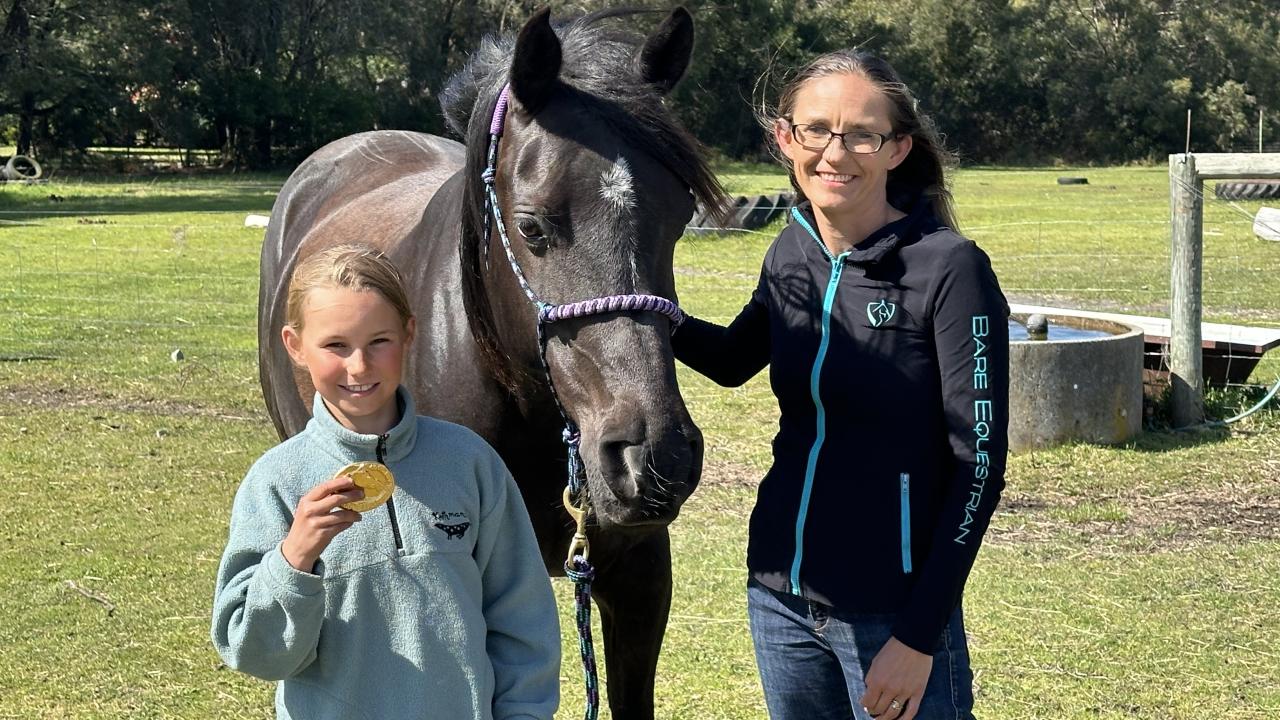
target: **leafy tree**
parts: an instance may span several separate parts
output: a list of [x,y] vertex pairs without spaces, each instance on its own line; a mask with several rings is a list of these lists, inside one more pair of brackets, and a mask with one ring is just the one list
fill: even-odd
[[[774,102],[787,74],[817,53],[858,44],[885,56],[898,68],[964,160],[1038,162],[1047,159],[1100,162],[1160,157],[1183,146],[1187,108],[1193,111],[1193,149],[1224,150],[1256,136],[1257,110],[1266,109],[1268,138],[1280,130],[1280,12],[1267,0],[688,0],[699,29],[694,62],[670,102],[689,128],[714,149],[730,157],[762,157],[765,146],[755,112]],[[27,154],[110,143],[219,148],[227,164],[256,167],[292,162],[338,136],[378,127],[444,132],[436,95],[487,32],[513,32],[542,0],[0,0],[0,133]],[[654,14],[636,19],[636,32],[646,33],[670,7],[671,0],[631,0]],[[611,0],[570,0],[556,5],[557,18],[614,6]]]
[[94,112],[102,109],[110,84],[103,81],[103,67],[95,59],[93,49],[102,8],[90,2],[81,3],[55,0],[9,0],[0,31],[0,92],[0,115],[12,115],[17,117],[17,151],[21,154],[38,154],[37,144],[42,140],[52,146],[75,146],[92,133]]

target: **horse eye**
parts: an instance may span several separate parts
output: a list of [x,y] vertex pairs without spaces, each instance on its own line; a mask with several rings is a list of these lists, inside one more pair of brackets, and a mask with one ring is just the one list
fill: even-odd
[[539,223],[533,217],[520,217],[517,221],[517,228],[522,237],[528,240],[538,240],[543,238],[544,233]]
[[534,251],[547,249],[548,241],[547,235],[538,219],[529,215],[516,215],[516,231],[520,233],[520,237],[525,238],[525,243]]

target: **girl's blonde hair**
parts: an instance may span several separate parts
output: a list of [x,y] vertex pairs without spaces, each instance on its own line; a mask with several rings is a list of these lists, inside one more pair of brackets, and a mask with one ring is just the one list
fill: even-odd
[[377,248],[366,244],[352,243],[330,247],[303,260],[295,269],[289,284],[286,309],[286,323],[295,330],[301,332],[306,299],[311,290],[319,288],[341,288],[359,291],[376,291],[399,313],[403,326],[407,327],[412,313],[401,274],[388,258]]

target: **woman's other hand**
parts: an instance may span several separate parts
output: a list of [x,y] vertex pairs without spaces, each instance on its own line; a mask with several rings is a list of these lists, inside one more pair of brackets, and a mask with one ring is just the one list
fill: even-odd
[[867,690],[860,702],[870,715],[881,720],[911,720],[915,717],[918,705],[923,695],[931,672],[933,659],[931,655],[920,653],[891,637],[875,657],[865,677]]

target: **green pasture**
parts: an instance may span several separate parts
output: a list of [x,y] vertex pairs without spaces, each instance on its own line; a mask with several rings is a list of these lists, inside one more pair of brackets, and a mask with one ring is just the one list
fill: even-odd
[[[0,718],[270,718],[271,686],[222,667],[208,640],[210,599],[232,495],[248,464],[276,441],[257,384],[255,311],[260,230],[242,227],[246,213],[268,214],[282,176],[238,175],[212,179],[68,180],[36,185],[0,185],[0,478],[11,491],[0,541]],[[980,718],[1198,718],[1211,713],[1258,720],[1280,717],[1280,412],[1271,408],[1225,430],[1186,433],[1150,432],[1124,447],[1072,446],[1011,457],[1004,500],[971,578],[966,603]],[[1010,299],[1162,315],[1168,295],[1168,188],[1165,168],[966,169],[957,175],[955,191],[962,229],[987,249]],[[660,718],[764,718],[746,624],[743,558],[754,485],[765,469],[777,411],[763,375],[739,389],[723,390],[680,367],[681,387],[708,444],[704,481],[672,528],[676,591],[660,672]],[[1280,246],[1253,238],[1247,216],[1259,205],[1206,201],[1205,319],[1280,327]],[[746,300],[775,227],[762,232],[683,238],[676,248],[677,286],[686,310],[726,322]],[[565,633],[562,718],[580,717],[582,698],[567,583],[556,581]],[[1260,363],[1251,383],[1210,397],[1212,412],[1225,416],[1255,402],[1280,375],[1280,359]],[[768,166],[725,164],[721,176],[735,193],[785,190],[786,179]],[[1088,186],[1057,186],[1062,175],[1088,176]],[[850,548],[850,572],[857,572],[857,548]]]

